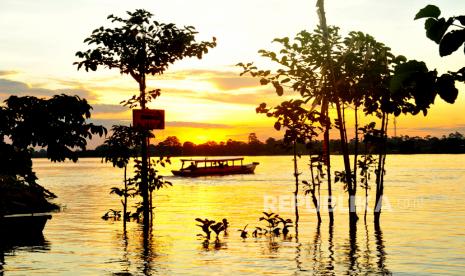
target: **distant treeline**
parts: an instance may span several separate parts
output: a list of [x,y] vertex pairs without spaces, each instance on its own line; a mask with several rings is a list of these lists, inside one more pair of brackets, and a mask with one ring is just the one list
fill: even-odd
[[[273,138],[268,138],[264,143],[258,139],[253,133],[249,135],[249,142],[229,140],[225,142],[218,142],[211,141],[197,145],[189,141],[181,143],[177,137],[173,136],[168,137],[157,145],[150,145],[150,151],[151,156],[226,156],[249,155],[289,155],[293,153],[284,146],[281,140],[277,140]],[[465,153],[465,137],[460,133],[456,132],[440,138],[428,136],[422,138],[417,136],[413,137],[406,136],[392,137],[388,138],[387,143],[387,152],[390,154],[414,154],[449,153]],[[309,152],[316,153],[321,152],[322,146],[322,141],[313,141],[309,147],[302,144],[298,146],[298,150],[301,154],[305,154]],[[104,157],[106,150],[106,145],[100,145],[94,150],[88,150],[80,153],[80,157]],[[330,140],[330,151],[336,154],[340,153],[340,140]],[[38,158],[42,157],[46,157],[47,152],[44,150],[34,152],[34,157]],[[355,142],[353,139],[350,144],[350,151],[353,152]],[[363,154],[363,143],[360,148]]]

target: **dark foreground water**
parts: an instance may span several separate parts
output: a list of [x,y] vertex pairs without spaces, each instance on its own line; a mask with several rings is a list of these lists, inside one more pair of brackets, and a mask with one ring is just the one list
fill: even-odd
[[[263,210],[273,210],[283,217],[294,219],[291,194],[294,188],[291,157],[250,157],[246,160],[260,162],[255,175],[247,175],[188,179],[167,176],[174,186],[158,192],[155,197],[155,225],[150,236],[144,238],[137,223],[129,222],[127,232],[123,232],[121,222],[104,221],[100,218],[109,208],[120,209],[119,198],[109,194],[110,187],[121,185],[122,171],[101,163],[99,159],[82,159],[77,163],[53,164],[45,160],[34,160],[34,166],[42,185],[56,193],[64,210],[47,223],[43,238],[26,241],[11,241],[10,245],[0,250],[0,274],[11,275],[165,275],[302,275],[385,274],[406,275],[464,275],[465,268],[465,155],[399,155],[388,156],[384,207],[381,228],[374,227],[370,210],[365,224],[363,218],[364,198],[360,196],[358,210],[361,219],[356,228],[349,232],[346,198],[340,185],[334,188],[336,210],[335,225],[329,229],[326,212],[323,207],[323,223],[317,227],[313,206],[307,197],[300,198],[300,220],[297,238],[293,227],[290,238],[279,237],[272,239],[265,237],[241,239],[237,230],[246,226],[252,232],[255,226],[266,226],[258,220]],[[225,217],[232,223],[227,237],[221,236],[218,244],[211,243],[206,249],[196,235],[201,232],[195,221],[196,217],[220,220]],[[301,160],[301,169],[304,178],[308,176],[306,165],[308,160]],[[335,157],[333,163],[340,167],[340,157]],[[320,199],[326,200],[324,188]],[[169,171],[164,169],[162,174],[169,175]],[[179,164],[174,162],[173,169]]]

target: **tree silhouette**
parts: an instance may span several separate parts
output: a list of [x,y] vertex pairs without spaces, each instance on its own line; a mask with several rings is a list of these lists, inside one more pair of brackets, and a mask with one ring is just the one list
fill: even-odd
[[[297,158],[301,156],[297,151],[297,144],[309,144],[312,140],[316,138],[321,130],[320,126],[315,125],[320,122],[321,118],[320,113],[316,111],[309,111],[303,107],[305,101],[299,100],[285,101],[273,108],[267,108],[265,103],[263,103],[256,109],[257,113],[263,113],[270,117],[277,118],[274,126],[276,130],[284,129],[284,135],[283,142],[285,146],[293,148],[293,157],[295,185],[294,197],[296,224],[298,224],[299,219],[298,204],[299,180],[299,174]],[[317,214],[319,222],[321,222],[321,220],[318,208]]]
[[[151,21],[153,15],[147,11],[139,9],[133,12],[127,12],[129,18],[123,18],[113,15],[107,17],[116,26],[112,28],[101,27],[95,30],[83,41],[93,47],[85,51],[80,51],[75,54],[80,60],[74,63],[80,69],[96,71],[100,65],[109,69],[118,69],[121,74],[130,75],[138,84],[140,93],[121,103],[132,108],[139,106],[142,110],[147,108],[146,104],[160,96],[161,90],[155,89],[147,91],[146,80],[149,75],[162,75],[172,63],[187,57],[196,57],[200,59],[207,53],[208,49],[217,46],[215,37],[211,42],[203,41],[198,44],[195,40],[196,29],[191,26],[180,28],[173,24],[168,24]],[[140,189],[143,200],[144,218],[144,224],[148,226],[149,212],[148,175],[147,142],[144,138],[141,147],[142,162],[141,171],[142,179]]]
[[440,9],[434,5],[427,5],[417,13],[414,20],[426,18],[425,24],[426,36],[439,45],[439,53],[441,57],[449,55],[458,50],[463,45],[465,50],[465,15],[455,16],[447,18],[440,17],[441,13]]
[[[298,93],[310,112],[319,107],[321,117],[319,122],[324,130],[323,157],[326,161],[328,182],[328,194],[331,195],[331,173],[329,160],[329,129],[334,126],[339,132],[339,146],[343,157],[344,171],[338,172],[334,181],[343,183],[349,195],[349,216],[351,225],[358,220],[355,201],[358,183],[357,179],[359,143],[359,130],[358,119],[360,110],[366,115],[375,115],[381,123],[378,132],[379,153],[376,184],[377,204],[375,211],[375,220],[379,221],[384,184],[387,132],[390,115],[411,114],[416,115],[421,111],[425,116],[437,95],[449,103],[454,103],[458,92],[455,87],[453,74],[444,74],[439,76],[435,70],[431,71],[421,61],[407,61],[406,57],[393,55],[388,47],[377,41],[372,36],[359,32],[350,32],[344,39],[340,36],[338,27],[327,26],[323,0],[317,0],[317,9],[321,25],[313,32],[302,31],[292,40],[287,37],[274,39],[282,48],[278,51],[259,50],[259,54],[280,65],[276,71],[258,69],[253,63],[238,63],[243,69],[242,74],[249,74],[260,79],[262,85],[272,85],[279,97],[287,90]],[[353,109],[355,135],[354,156],[350,157],[347,120],[348,108]],[[330,118],[328,110],[333,107],[336,112],[335,118]],[[329,197],[328,210],[332,210]]]
[[[102,136],[107,133],[105,128],[87,122],[91,115],[89,111],[93,108],[86,101],[76,96],[56,95],[48,99],[41,99],[30,96],[19,97],[11,95],[0,108],[0,115],[2,119],[0,123],[0,184],[3,188],[0,192],[0,206],[0,210],[4,208],[8,211],[19,212],[18,208],[24,212],[39,212],[49,211],[53,206],[47,203],[45,199],[56,197],[53,193],[45,189],[36,182],[37,178],[32,169],[32,157],[33,147],[41,147],[46,149],[47,157],[54,162],[60,162],[68,159],[74,162],[78,160],[79,151],[86,150],[87,140],[96,134]],[[17,192],[9,193],[10,188]]]
[[127,201],[128,197],[134,195],[132,186],[136,183],[134,180],[127,177],[127,169],[130,159],[137,156],[137,147],[146,134],[132,127],[114,125],[111,130],[112,134],[105,141],[104,145],[106,146],[104,156],[105,162],[111,162],[113,166],[124,169],[124,188],[122,189],[115,187],[111,188],[111,193],[117,194],[118,196],[123,197],[122,203],[123,209],[123,228],[126,229],[126,222],[130,215],[127,210]]

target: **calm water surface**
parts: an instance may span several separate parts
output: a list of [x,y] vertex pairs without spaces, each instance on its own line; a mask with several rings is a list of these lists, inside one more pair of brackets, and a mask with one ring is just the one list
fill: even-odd
[[[345,274],[446,275],[464,275],[465,268],[465,155],[388,155],[385,195],[386,199],[380,230],[373,227],[371,211],[365,224],[363,219],[364,201],[359,202],[358,211],[361,218],[355,230],[349,231],[345,195],[340,185],[335,185],[336,207],[335,225],[329,229],[327,215],[323,210],[323,223],[317,228],[314,210],[308,199],[301,198],[299,231],[298,238],[292,228],[292,238],[255,238],[241,239],[237,230],[247,225],[251,232],[255,226],[265,226],[258,219],[265,208],[274,208],[282,217],[295,219],[290,196],[294,188],[291,157],[248,157],[247,160],[260,162],[255,175],[246,175],[189,179],[170,176],[169,169],[160,170],[174,186],[157,192],[155,198],[155,225],[150,236],[144,238],[137,223],[129,222],[126,234],[122,229],[122,223],[105,221],[100,218],[109,208],[120,209],[119,198],[108,193],[111,187],[120,185],[123,171],[101,163],[99,159],[83,159],[76,163],[54,164],[42,159],[33,160],[40,183],[57,194],[64,210],[47,223],[43,240],[23,241],[0,251],[0,274],[13,275],[202,275],[210,274],[259,275],[341,275]],[[210,244],[206,249],[195,235],[201,232],[195,221],[196,217],[220,220],[225,217],[232,223],[227,237],[220,237],[220,244]],[[302,178],[308,177],[307,160],[301,160]],[[334,157],[333,164],[341,168],[341,157]],[[175,159],[172,168],[177,168],[179,164]],[[322,189],[322,199],[326,195]]]

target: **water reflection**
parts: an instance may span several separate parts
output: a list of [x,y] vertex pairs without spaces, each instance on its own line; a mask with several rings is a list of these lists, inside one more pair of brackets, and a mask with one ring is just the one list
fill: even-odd
[[329,275],[334,275],[334,270],[335,256],[333,239],[334,233],[334,226],[331,222],[328,228],[328,259],[326,269],[329,273],[330,271]]
[[365,224],[364,247],[360,247],[358,242],[357,227],[351,227],[349,231],[349,242],[346,247],[347,255],[346,261],[348,266],[346,274],[356,275],[361,274],[369,274],[374,273],[384,275],[390,275],[392,274],[387,268],[385,264],[386,260],[386,255],[384,242],[380,224],[374,224],[374,234],[376,249],[375,253],[372,252],[370,239],[370,235],[367,224]]
[[4,268],[5,262],[5,254],[10,256],[23,251],[29,252],[46,251],[50,250],[50,245],[48,241],[44,237],[42,234],[37,235],[25,236],[7,236],[0,237],[0,274],[3,275]]
[[[373,274],[388,275],[392,274],[386,266],[386,254],[384,241],[381,229],[379,225],[374,227],[374,233],[370,231],[368,225],[364,224],[363,226],[359,224],[358,227],[349,228],[345,234],[347,238],[345,243],[341,246],[337,246],[338,242],[335,239],[335,227],[328,224],[327,239],[322,239],[323,233],[321,225],[317,225],[313,237],[308,244],[307,254],[301,250],[301,243],[296,238],[295,259],[295,274],[299,274],[305,271],[310,271],[314,274],[319,275],[369,275]],[[341,238],[345,230],[339,229],[343,232],[338,232],[337,240]],[[365,230],[359,233],[360,228]]]
[[[205,259],[195,265],[210,264],[217,261],[217,256],[227,256],[239,247],[245,247],[258,250],[264,258],[290,266],[284,269],[293,270],[295,275],[304,275],[308,273],[319,275],[370,275],[374,274],[387,275],[392,274],[386,266],[387,259],[386,248],[381,227],[377,225],[363,224],[358,223],[357,227],[348,228],[317,224],[312,234],[304,231],[296,225],[296,232],[292,237],[284,238],[283,235],[277,237],[265,236],[243,239],[239,235],[221,236],[219,240],[213,240],[206,244],[197,239],[197,252],[201,252]],[[172,271],[165,262],[164,253],[163,238],[154,235],[151,230],[146,232],[142,227],[128,231],[121,231],[117,236],[122,254],[119,261],[120,265],[119,272],[113,275],[152,275],[161,273],[168,274]],[[284,260],[286,256],[293,260],[293,264],[285,264]],[[302,233],[308,233],[302,237],[299,237],[299,229]],[[250,255],[254,255],[252,251],[248,251]]]
[[380,225],[379,224],[375,224],[374,231],[375,229],[375,233],[376,247],[378,260],[377,263],[378,271],[383,274],[386,275],[392,275],[392,274],[387,268],[385,264],[386,258],[385,246],[384,243],[383,236]]
[[[327,214],[323,216],[323,222],[318,230],[314,215],[303,209],[299,209],[300,215],[297,235],[292,232],[292,241],[276,238],[271,242],[266,236],[252,237],[243,240],[237,230],[248,223],[251,231],[258,225],[257,216],[264,206],[264,196],[274,197],[279,205],[280,195],[289,193],[284,166],[288,163],[286,157],[266,157],[261,160],[264,166],[258,174],[249,176],[184,180],[178,180],[172,188],[160,191],[157,200],[157,214],[152,236],[143,237],[142,231],[136,223],[128,223],[128,230],[125,237],[121,222],[101,222],[99,214],[118,203],[113,197],[105,196],[119,178],[113,177],[114,171],[105,169],[98,160],[90,160],[87,167],[67,166],[60,171],[42,170],[43,178],[50,189],[59,192],[61,200],[69,205],[68,212],[57,216],[46,228],[46,236],[54,246],[46,254],[24,253],[15,255],[5,254],[5,272],[24,272],[27,268],[45,275],[71,271],[77,274],[98,275],[119,272],[123,275],[148,273],[166,275],[205,275],[209,272],[223,275],[228,273],[253,275],[278,273],[289,275],[295,274],[342,275],[349,273],[367,275],[410,271],[415,274],[433,268],[444,273],[454,269],[458,276],[463,268],[463,248],[457,245],[463,243],[463,207],[453,217],[450,212],[451,206],[464,207],[458,203],[464,196],[463,187],[452,181],[445,181],[452,190],[438,190],[436,183],[426,186],[416,180],[420,174],[422,180],[431,176],[432,167],[422,167],[420,172],[413,167],[423,165],[425,158],[418,159],[417,165],[402,161],[394,173],[390,195],[401,200],[414,200],[418,195],[437,194],[447,196],[447,201],[416,207],[415,213],[410,209],[401,209],[393,199],[394,213],[386,212],[381,229],[373,225],[370,218],[366,226],[361,219],[350,233],[346,212],[336,215],[334,226],[330,227]],[[196,217],[228,218],[231,222],[230,237],[219,239],[227,244],[215,249],[212,238],[208,251],[202,247],[202,240],[197,239],[198,228],[194,222]],[[282,217],[294,218],[294,207],[279,212]],[[435,216],[440,212],[446,219],[439,221],[433,219],[431,210],[434,206]],[[98,175],[98,185],[80,176]],[[430,232],[440,227],[444,231],[443,235],[432,237]],[[446,162],[451,156],[436,157],[445,163],[444,168],[454,165]],[[463,168],[456,165],[458,173],[465,175]],[[443,261],[432,264],[431,260],[439,258]],[[415,238],[428,243],[414,243]],[[451,174],[450,168],[441,175]],[[399,185],[394,186],[396,178],[400,180]],[[420,253],[412,257],[412,250]]]
[[149,227],[145,226],[143,227],[142,234],[142,249],[140,257],[142,261],[142,267],[139,267],[138,271],[142,271],[143,275],[152,275],[152,272],[155,272],[153,268],[153,264],[152,264],[155,258],[155,254],[153,246],[153,237],[151,224]]
[[120,265],[120,271],[113,273],[113,275],[133,275],[131,271],[136,270],[136,274],[149,275],[153,275],[157,270],[154,266],[154,261],[157,255],[155,251],[153,239],[152,229],[144,227],[140,224],[140,228],[132,229],[131,236],[128,236],[128,231],[123,226],[122,232],[119,232],[116,236],[117,241],[121,246],[120,248],[122,255],[118,262]]
[[121,263],[121,268],[122,272],[114,273],[114,275],[133,275],[129,272],[130,270],[130,266],[131,264],[129,256],[129,251],[128,249],[129,245],[129,241],[126,228],[124,224],[123,231],[123,233],[117,236],[117,240],[121,240],[122,244],[122,255],[120,263]]
[[206,239],[202,241],[202,249],[205,251],[209,251],[212,249],[214,249],[216,251],[220,250],[227,249],[227,243],[224,241],[222,241],[218,238],[212,242]]
[[16,236],[0,237],[0,252],[14,252],[18,250],[50,250],[50,245],[48,241],[44,237],[41,233],[40,235],[24,236]]
[[321,233],[321,223],[317,224],[317,225],[313,240],[313,244],[311,244],[312,260],[312,270],[315,271],[325,271],[324,260],[324,258],[322,250]]
[[357,274],[360,272],[359,259],[358,261],[359,255],[359,250],[357,242],[357,225],[352,223],[350,228],[349,226],[349,242],[347,250],[347,259],[348,267],[347,274],[351,275],[353,274]]
[[298,215],[296,214],[295,233],[295,240],[296,246],[295,257],[296,267],[297,271],[305,271],[302,267],[302,265],[303,263],[301,259],[302,255],[302,243],[299,242],[299,230]]

